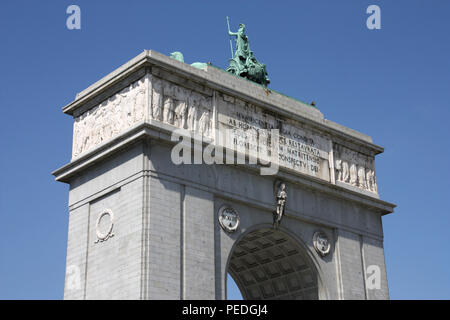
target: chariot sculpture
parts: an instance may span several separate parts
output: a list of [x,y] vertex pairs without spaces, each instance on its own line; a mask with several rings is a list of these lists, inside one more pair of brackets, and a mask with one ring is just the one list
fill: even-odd
[[[228,35],[236,37],[236,50],[233,56],[233,50],[230,38],[232,57],[229,61],[229,65],[226,71],[241,77],[243,77],[260,84],[266,87],[270,82],[265,64],[259,63],[250,47],[247,35],[245,33],[245,24],[239,24],[239,28],[237,32],[231,32],[230,28],[228,23]],[[226,21],[228,22],[228,16]]]

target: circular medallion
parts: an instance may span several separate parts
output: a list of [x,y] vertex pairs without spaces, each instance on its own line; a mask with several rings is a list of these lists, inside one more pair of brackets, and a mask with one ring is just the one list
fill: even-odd
[[313,242],[315,250],[323,257],[327,255],[330,252],[331,246],[330,242],[326,234],[322,231],[318,231],[314,233],[313,238]]
[[221,226],[225,231],[231,233],[237,230],[240,221],[239,216],[236,210],[231,207],[227,206],[223,206],[219,211],[219,215],[218,219]]
[[96,222],[96,232],[97,238],[98,238],[96,242],[100,242],[105,241],[114,235],[112,232],[114,224],[114,216],[112,210],[108,209],[104,209],[99,215]]

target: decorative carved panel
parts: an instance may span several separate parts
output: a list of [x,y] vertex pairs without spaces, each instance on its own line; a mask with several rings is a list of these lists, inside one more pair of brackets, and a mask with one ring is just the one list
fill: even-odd
[[378,194],[374,162],[374,158],[369,156],[349,149],[338,144],[333,144],[335,174],[336,182],[340,182],[367,191]]
[[123,132],[137,122],[144,119],[145,83],[143,77],[107,99],[98,105],[75,118],[74,127],[73,150],[73,158],[114,137]]

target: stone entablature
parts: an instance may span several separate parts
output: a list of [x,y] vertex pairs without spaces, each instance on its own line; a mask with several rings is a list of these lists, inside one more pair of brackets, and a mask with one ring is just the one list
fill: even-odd
[[[372,144],[370,137],[333,123],[325,119],[320,111],[313,107],[233,76],[210,66],[203,70],[199,70],[152,51],[146,51],[78,95],[76,100],[64,108],[64,112],[74,115],[74,131],[72,159],[77,160],[141,122],[184,129],[198,133],[218,143],[220,134],[225,129],[231,129],[237,144],[242,143],[249,149],[256,142],[255,148],[261,147],[256,138],[264,134],[264,130],[278,129],[278,163],[282,169],[298,174],[304,175],[378,198],[374,159],[375,155],[383,151],[381,147]],[[241,142],[243,132],[246,140]]]

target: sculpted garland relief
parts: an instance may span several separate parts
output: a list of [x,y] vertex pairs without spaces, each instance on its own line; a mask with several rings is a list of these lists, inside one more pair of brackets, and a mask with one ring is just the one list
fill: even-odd
[[370,157],[336,144],[333,146],[334,152],[336,181],[348,184],[361,189],[375,193],[378,193],[373,157]]
[[208,137],[212,137],[212,101],[211,97],[207,97],[188,89],[157,78],[153,78],[152,85],[153,89],[152,96],[152,106],[151,111],[152,119],[173,125],[179,128],[187,129],[196,132],[200,133]]
[[123,132],[137,122],[143,120],[144,116],[145,86],[143,77],[109,98],[98,105],[75,118],[74,127],[73,152],[73,158],[85,152],[119,134]]

